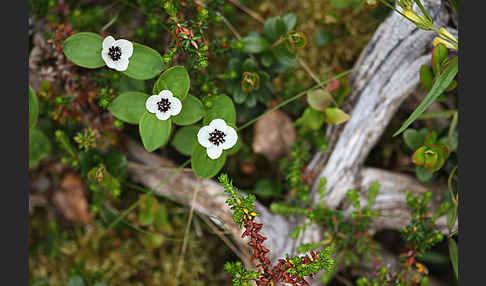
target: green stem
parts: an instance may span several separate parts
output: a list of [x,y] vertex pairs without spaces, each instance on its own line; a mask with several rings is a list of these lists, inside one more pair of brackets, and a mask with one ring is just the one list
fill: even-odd
[[267,111],[253,119],[244,124],[238,128],[238,132],[248,127],[267,114],[272,112],[301,97],[309,92],[322,86],[327,84],[333,80],[338,79],[350,73],[359,67],[355,67],[355,68],[349,70],[341,73],[332,78],[325,81],[323,81],[306,90],[301,92],[294,96],[284,101]]

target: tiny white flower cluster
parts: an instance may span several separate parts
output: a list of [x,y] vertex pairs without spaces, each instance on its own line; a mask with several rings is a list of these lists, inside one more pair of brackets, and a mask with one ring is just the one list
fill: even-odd
[[[209,158],[216,159],[220,157],[223,151],[231,148],[236,144],[238,136],[234,128],[228,126],[223,119],[214,119],[208,125],[201,128],[197,135],[198,142],[205,148]],[[133,45],[130,41],[122,39],[116,40],[110,35],[103,40],[101,55],[107,66],[118,71],[124,71],[128,69],[129,59],[133,54]],[[146,108],[150,113],[154,113],[159,120],[165,120],[180,113],[182,108],[182,104],[180,100],[174,96],[170,90],[162,90],[159,94],[150,96],[146,101]]]

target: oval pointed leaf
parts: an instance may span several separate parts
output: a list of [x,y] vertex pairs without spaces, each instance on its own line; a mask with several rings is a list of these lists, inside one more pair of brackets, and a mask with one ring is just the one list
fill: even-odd
[[177,151],[185,155],[190,156],[195,144],[197,144],[197,134],[201,126],[199,125],[193,125],[191,126],[186,126],[179,129],[175,134],[171,144]]
[[145,103],[149,96],[150,95],[140,92],[126,92],[119,95],[112,101],[108,107],[108,110],[118,119],[128,123],[134,124],[138,124],[142,115],[143,115],[146,110]]
[[434,76],[431,69],[427,66],[423,65],[420,69],[420,80],[424,87],[428,90],[432,87],[434,78]]
[[29,126],[30,128],[34,127],[37,121],[38,114],[39,112],[38,101],[34,90],[29,85]]
[[247,36],[241,40],[243,44],[242,52],[247,53],[259,53],[269,49],[270,45],[268,41],[263,37],[259,36]]
[[210,96],[203,99],[204,105],[206,109],[206,115],[204,116],[203,123],[205,125],[209,124],[213,119],[219,118],[225,120],[227,124],[236,124],[236,114],[234,105],[232,101],[228,96],[224,95],[219,95],[217,96]]
[[225,163],[226,159],[226,155],[224,151],[222,155],[217,159],[210,159],[207,154],[206,149],[198,143],[196,143],[193,150],[191,158],[191,164],[192,168],[196,175],[205,178],[210,178],[214,176],[221,170]]
[[175,124],[183,126],[192,124],[200,120],[203,116],[205,111],[202,102],[196,97],[188,94],[182,102],[182,108],[180,113],[172,118],[172,119]]
[[139,132],[144,146],[147,151],[151,152],[162,146],[168,142],[170,134],[171,128],[171,120],[160,120],[153,114],[145,111],[140,119],[139,126]]
[[316,89],[309,92],[308,91],[307,97],[307,101],[312,108],[319,111],[324,111],[332,102],[332,97],[330,93],[326,90],[322,89]]
[[158,52],[151,48],[144,45],[133,42],[133,54],[129,60],[129,64],[127,70],[123,72],[126,75],[135,79],[141,80],[145,80],[153,78],[157,76],[162,71],[165,66],[162,57]]
[[337,125],[347,121],[351,117],[347,114],[345,112],[338,108],[326,108],[325,110],[326,122],[333,125]]
[[159,78],[154,85],[153,94],[157,94],[163,90],[170,90],[173,94],[173,95],[181,100],[185,98],[190,88],[190,80],[189,75],[186,69],[182,66],[175,66],[166,70]]
[[416,150],[412,156],[412,162],[416,165],[420,166],[424,164],[425,164],[425,152],[427,149],[427,147],[423,146]]
[[448,56],[448,51],[447,49],[444,45],[440,44],[436,46],[435,46],[432,52],[432,57],[431,61],[433,70],[436,75],[440,74],[442,65],[447,58]]
[[64,41],[63,50],[68,59],[77,65],[87,68],[99,68],[104,66],[105,64],[101,56],[103,38],[99,35],[94,33],[88,32],[81,32],[73,35],[69,37]]

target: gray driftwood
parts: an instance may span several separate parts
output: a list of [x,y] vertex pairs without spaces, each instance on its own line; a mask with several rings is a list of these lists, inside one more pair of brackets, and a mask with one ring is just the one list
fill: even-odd
[[[352,91],[345,104],[344,109],[351,114],[351,119],[344,124],[328,129],[329,151],[315,154],[306,171],[317,175],[312,190],[313,204],[319,203],[317,193],[319,178],[323,177],[327,179],[325,202],[328,207],[347,209],[346,205],[342,203],[347,189],[356,188],[364,196],[369,185],[374,182],[379,182],[381,186],[375,207],[390,217],[377,219],[373,230],[388,228],[397,230],[407,224],[409,217],[405,202],[405,189],[419,194],[428,189],[411,176],[363,166],[364,162],[370,151],[377,142],[402,102],[417,89],[419,82],[419,67],[430,62],[430,53],[434,32],[420,30],[396,13],[392,13],[378,29],[356,63],[357,70],[351,76]],[[241,238],[242,231],[232,222],[231,213],[225,204],[226,198],[221,187],[214,180],[204,179],[198,180],[192,172],[184,171],[159,186],[159,182],[173,171],[158,166],[174,166],[169,160],[146,152],[136,143],[128,142],[128,152],[132,162],[128,167],[131,177],[149,188],[155,188],[158,194],[186,205],[190,204],[193,191],[199,183],[201,188],[194,207],[198,213],[209,216],[229,233],[240,248],[245,250],[245,242]],[[275,215],[257,202],[257,209],[260,214],[258,220],[264,223],[263,234],[269,238],[264,244],[271,250],[270,258],[275,260],[287,254],[295,254],[296,246],[305,242],[316,241],[321,238],[322,230],[316,226],[310,228],[297,240],[290,239],[289,234],[294,227],[304,221],[294,216],[289,218]],[[426,2],[426,7],[439,27],[446,24],[449,17],[438,0]],[[437,198],[447,190],[445,186],[432,186]],[[445,232],[445,219],[441,218],[439,222]]]

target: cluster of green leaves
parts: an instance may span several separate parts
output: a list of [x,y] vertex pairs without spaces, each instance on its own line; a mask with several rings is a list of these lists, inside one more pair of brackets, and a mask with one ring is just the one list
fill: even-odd
[[442,241],[444,238],[443,234],[437,229],[435,222],[439,217],[447,213],[451,206],[449,202],[443,202],[432,217],[429,214],[429,204],[433,196],[432,192],[428,191],[415,197],[410,191],[406,191],[406,198],[407,204],[411,211],[411,221],[401,232],[403,239],[407,243],[409,248],[416,251],[418,256],[422,255],[431,247],[435,244]]
[[229,60],[226,73],[219,76],[226,81],[225,87],[229,94],[231,94],[235,103],[240,104],[244,103],[246,107],[251,108],[255,106],[258,102],[265,103],[272,98],[270,87],[270,75],[264,71],[259,69],[257,64],[254,59],[248,57],[238,56],[232,58]]
[[331,273],[335,268],[335,262],[332,256],[335,250],[331,247],[327,247],[317,254],[317,259],[316,259],[310,263],[302,264],[303,260],[301,256],[296,256],[290,259],[291,264],[295,265],[295,267],[287,269],[288,273],[302,277],[310,276],[316,274],[322,270],[326,270],[326,273]]
[[424,128],[418,130],[410,128],[403,133],[403,139],[409,151],[415,152],[412,155],[412,160],[415,165],[415,174],[418,179],[424,182],[430,181],[433,177],[435,172],[442,168],[449,158],[451,153],[457,151],[458,141],[457,133],[455,130],[455,124],[451,124],[448,132],[439,138],[435,131]]
[[458,71],[458,58],[457,56],[452,59],[449,58],[446,52],[444,52],[444,48],[435,48],[432,58],[432,67],[436,76],[431,81],[431,74],[424,68],[421,69],[421,80],[427,88],[432,81],[432,84],[428,93],[420,104],[398,130],[394,134],[394,136],[398,135],[408,128],[411,123],[420,117],[434,101],[436,101],[442,94],[448,90],[454,89],[457,84],[454,79]]
[[258,215],[255,212],[255,202],[256,198],[253,194],[249,194],[246,198],[241,195],[239,190],[235,187],[233,185],[227,174],[221,174],[218,178],[219,182],[224,188],[224,192],[228,194],[230,198],[225,201],[233,212],[232,217],[235,223],[242,227],[245,219],[249,215],[254,216]]
[[424,166],[428,170],[434,172],[441,168],[449,155],[448,149],[446,145],[442,143],[436,143],[437,139],[437,134],[433,131],[427,135],[424,144],[416,150],[412,157],[413,163],[418,166]]
[[252,285],[251,279],[252,280],[253,280],[259,277],[260,273],[256,271],[251,270],[247,270],[242,264],[241,262],[226,262],[224,266],[224,271],[232,275],[233,276],[232,283],[233,286],[247,286]]
[[[163,90],[170,90],[182,103],[182,109],[179,114],[167,120],[158,120],[155,115],[146,110],[145,103],[150,95],[140,91],[127,91],[120,94],[108,104],[108,109],[117,119],[130,124],[138,124],[140,137],[146,150],[152,152],[168,143],[173,123],[185,127],[178,130],[171,144],[182,154],[191,156],[192,167],[197,175],[203,177],[211,177],[217,174],[224,165],[227,155],[236,151],[239,144],[229,150],[225,150],[219,158],[215,160],[209,158],[204,147],[197,143],[197,130],[201,127],[197,122],[203,119],[203,124],[207,125],[214,119],[219,118],[224,120],[228,124],[234,127],[236,120],[236,113],[232,100],[225,95],[207,96],[201,100],[195,96],[188,94],[190,87],[190,78],[186,69],[181,66],[174,66],[164,71],[153,85],[153,94],[157,94]],[[80,66],[94,68],[103,66],[100,50],[102,39],[98,35],[91,33],[78,33],[65,40],[64,51],[68,58]],[[152,78],[162,70],[163,64],[160,69],[152,69],[153,73],[138,73],[142,69],[139,65],[148,65],[148,70],[155,65],[147,60],[152,53],[153,60],[160,58],[153,55],[156,51],[149,49],[135,49],[140,44],[134,43],[134,52],[125,75],[141,80]],[[96,61],[102,61],[102,65],[88,64]],[[130,69],[133,60],[136,68]],[[93,40],[99,38],[100,42]],[[86,46],[90,49],[83,50]]]
[[[282,72],[287,70],[296,66],[297,62],[297,58],[294,51],[290,51],[286,46],[285,41],[292,33],[297,21],[296,14],[290,13],[283,16],[284,17],[277,16],[266,20],[263,27],[263,35],[255,31],[250,32],[248,35],[240,40],[235,41],[232,45],[235,49],[248,54],[257,54],[260,58],[262,66],[276,72]],[[298,48],[305,46],[306,39],[305,41],[299,43]]]
[[[361,206],[359,195],[356,191],[352,189],[347,192],[346,198],[352,205],[354,209],[347,218],[341,211],[325,207],[323,204],[313,208],[304,208],[291,206],[281,203],[272,203],[271,207],[271,211],[283,215],[292,215],[297,214],[306,216],[308,220],[305,225],[297,226],[291,233],[292,238],[298,238],[301,233],[311,224],[318,224],[326,227],[325,238],[320,241],[302,244],[298,247],[297,251],[301,253],[318,248],[324,245],[331,245],[335,250],[339,258],[344,260],[347,265],[357,262],[362,256],[367,257],[375,255],[379,244],[374,242],[368,232],[373,218],[379,215],[378,211],[370,209],[374,203],[379,190],[379,184],[376,183],[370,186],[368,193],[366,206]],[[320,186],[323,194],[325,186],[324,182]],[[326,279],[330,279],[331,272],[328,272]]]
[[309,186],[304,180],[302,176],[302,169],[307,162],[311,156],[310,152],[311,146],[308,141],[303,138],[299,138],[296,142],[294,142],[291,149],[290,156],[282,158],[279,163],[283,174],[285,174],[286,184],[284,185],[288,186],[291,195],[295,196],[298,202],[304,204],[308,202],[310,194],[309,191]]

